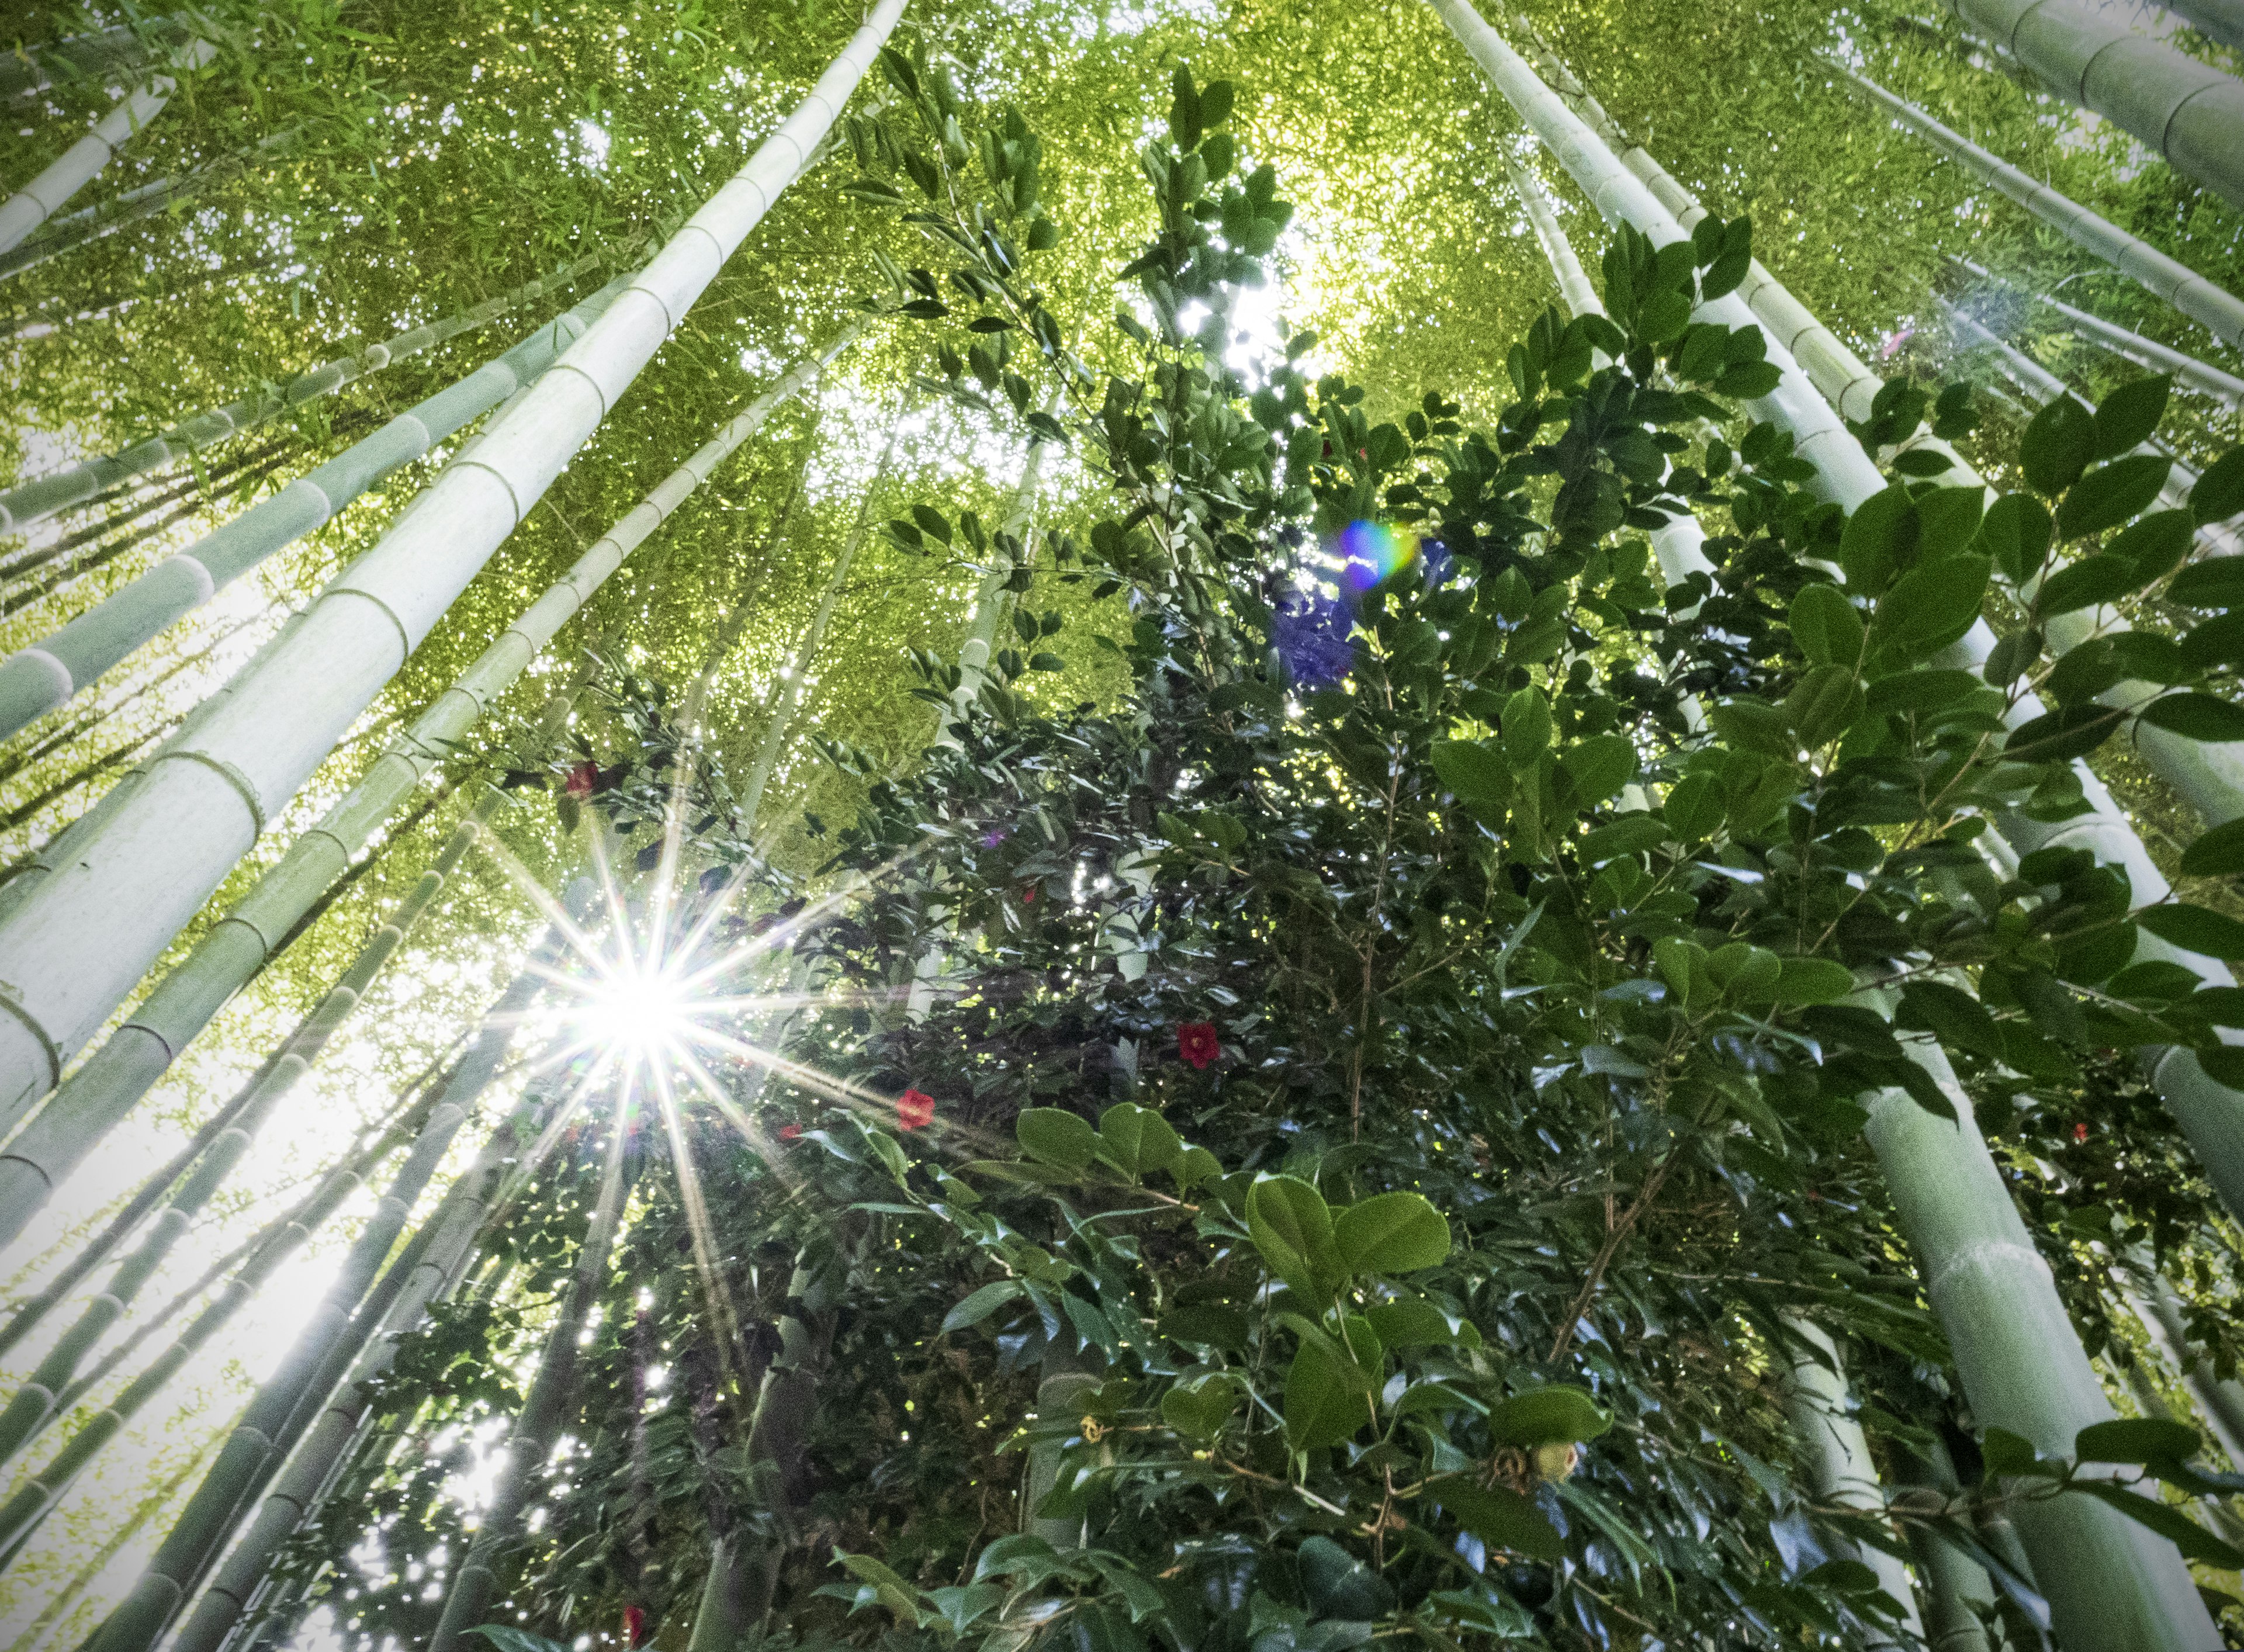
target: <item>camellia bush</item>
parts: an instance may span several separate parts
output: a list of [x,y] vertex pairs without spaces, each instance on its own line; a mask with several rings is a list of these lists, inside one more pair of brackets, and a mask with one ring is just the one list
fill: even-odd
[[[559,1289],[609,1154],[632,1188],[623,1248],[561,1326],[585,1346],[479,1635],[507,1652],[588,1633],[666,1644],[1335,1649],[1403,1635],[1436,1645],[1710,1646],[2043,1644],[2065,1534],[2120,1534],[2105,1580],[2057,1580],[2069,1610],[2123,1610],[2126,1543],[2197,1561],[2212,1610],[2240,1556],[2196,1432],[2167,1418],[2110,1418],[2038,1450],[2011,1398],[2058,1369],[2032,1303],[1928,1290],[1986,1228],[2031,1216],[2036,1263],[2092,1332],[2114,1311],[2099,1257],[2182,1258],[2209,1195],[2127,1051],[2180,1046],[2228,1077],[2240,1002],[2150,943],[2231,957],[2231,917],[2175,901],[2151,906],[2062,829],[2091,813],[2078,760],[2133,724],[2094,698],[2124,677],[2169,687],[2141,716],[2186,739],[2228,737],[2228,566],[2188,561],[2194,528],[2244,507],[2244,456],[2224,457],[2180,504],[2160,509],[2161,380],[2085,410],[2055,403],[2025,430],[2015,491],[1941,484],[1915,443],[1969,436],[1970,396],[1891,384],[1860,436],[1896,457],[1890,485],[1850,513],[1823,498],[1788,432],[1740,410],[1778,388],[1761,333],[1690,318],[1745,274],[1751,227],[1713,220],[1666,248],[1626,234],[1603,260],[1603,314],[1544,314],[1510,354],[1515,400],[1484,430],[1435,389],[1393,423],[1399,391],[1307,375],[1308,335],[1256,355],[1233,320],[1290,210],[1226,126],[1234,89],[1179,73],[1165,133],[1140,153],[1160,232],[1123,266],[1113,327],[1073,337],[1047,307],[1038,268],[1067,234],[1040,201],[1038,139],[1017,112],[974,107],[940,64],[887,51],[889,108],[850,122],[859,194],[924,233],[928,267],[887,267],[935,359],[923,387],[1078,454],[1106,491],[1091,522],[1038,531],[916,503],[884,529],[901,550],[971,567],[1006,617],[986,658],[915,661],[929,748],[908,773],[837,740],[824,755],[867,799],[806,875],[762,856],[721,761],[694,762],[674,692],[615,679],[615,746],[555,759],[561,803],[627,829],[679,822],[690,911],[750,892],[770,1002],[701,1133],[581,1123],[494,1245],[531,1293]],[[439,1641],[466,1536],[447,1486],[563,1336],[485,1296],[408,1337],[375,1403],[384,1421],[281,1566],[276,1598],[367,1646]],[[2216,613],[2172,637],[2126,630],[2049,660],[2047,622],[2095,604]],[[1665,575],[1652,540],[1693,514],[1733,525]],[[1058,645],[1092,653],[1102,696],[1058,704]],[[1996,1179],[1981,1131],[2011,1160],[2065,1166],[2058,1193]],[[2022,622],[1976,665],[1954,652],[1992,602]],[[1992,1215],[1934,1161],[1987,1164]],[[2227,829],[2189,850],[2207,873],[2244,866]]]

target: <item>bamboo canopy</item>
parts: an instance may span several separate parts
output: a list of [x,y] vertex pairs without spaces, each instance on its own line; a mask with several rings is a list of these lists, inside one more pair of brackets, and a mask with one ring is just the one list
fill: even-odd
[[30,1],[0,38],[0,1652],[415,1648],[1334,1652],[1362,1646],[2189,1652],[2244,1642],[2244,20],[2229,0],[2132,9],[2078,0],[1324,5],[574,1],[90,7]]

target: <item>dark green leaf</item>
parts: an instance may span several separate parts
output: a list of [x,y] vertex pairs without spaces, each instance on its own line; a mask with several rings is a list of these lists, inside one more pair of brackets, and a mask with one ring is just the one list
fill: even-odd
[[1024,1293],[1023,1287],[1017,1280],[1007,1279],[995,1282],[979,1288],[953,1307],[942,1322],[941,1329],[947,1332],[970,1328]]
[[1565,1385],[1551,1385],[1511,1397],[1493,1406],[1487,1419],[1490,1438],[1497,1443],[1525,1450],[1546,1444],[1571,1443],[1597,1439],[1612,1427],[1612,1418],[1585,1390]]
[[2214,695],[2198,692],[2166,694],[2151,702],[2140,714],[2142,721],[2187,739],[2205,742],[2224,742],[2244,741],[2244,708]]
[[2055,516],[2058,538],[2070,540],[2126,523],[2154,502],[2172,470],[2171,461],[2154,454],[2126,457],[2087,472],[2066,491]]
[[2166,407],[2173,381],[2166,376],[2153,376],[2130,381],[2111,392],[2099,406],[2093,419],[2096,457],[2111,458],[2127,452],[2146,442],[2154,431]]
[[2163,1460],[2185,1461],[2198,1452],[2203,1444],[2195,1428],[2164,1417],[2116,1419],[2086,1426],[2077,1434],[2073,1451],[2077,1460],[2145,1464]]
[[2136,914],[2136,922],[2146,931],[2183,950],[2226,961],[2244,959],[2244,922],[2208,908],[2186,903],[2167,903],[2144,908]]
[[1090,1123],[1076,1114],[1055,1108],[1036,1107],[1024,1110],[1016,1120],[1016,1134],[1024,1151],[1034,1157],[1051,1164],[1078,1170],[1090,1166],[1096,1153],[1097,1135]]
[[2244,448],[2233,448],[2202,473],[2189,495],[2188,504],[2193,521],[2200,525],[2224,521],[2244,510]]
[[1436,1481],[1428,1492],[1468,1532],[1492,1548],[1510,1551],[1553,1565],[1565,1557],[1564,1539],[1532,1501],[1507,1487],[1482,1486],[1458,1476]]
[[1396,1191],[1378,1195],[1342,1209],[1334,1219],[1333,1236],[1342,1267],[1350,1274],[1402,1274],[1435,1266],[1446,1258],[1451,1243],[1448,1221],[1421,1194]]
[[2244,874],[2244,818],[2216,826],[2200,836],[2184,850],[2179,870],[2186,876],[2220,877]]
[[1249,1190],[1246,1209],[1250,1235],[1266,1265],[1306,1300],[1321,1309],[1342,1273],[1328,1205],[1313,1185],[1290,1175],[1259,1179]]
[[2045,495],[2057,496],[2075,482],[2094,455],[2094,419],[2089,410],[2067,396],[2061,396],[2044,406],[2030,423],[2020,442],[2019,461],[2029,484]]

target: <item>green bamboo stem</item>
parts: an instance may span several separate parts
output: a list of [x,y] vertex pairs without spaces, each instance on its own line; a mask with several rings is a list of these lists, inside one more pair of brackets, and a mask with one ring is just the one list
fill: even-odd
[[[72,1483],[125,1426],[256,1293],[276,1269],[299,1249],[362,1184],[356,1175],[334,1175],[281,1222],[217,1296],[164,1351],[78,1430],[0,1506],[0,1568],[10,1562]],[[66,1412],[77,1396],[67,1390],[57,1405]]]
[[83,714],[58,727],[42,740],[0,762],[0,783],[80,740],[125,709],[181,674],[206,663],[216,648],[252,623],[243,619],[217,631],[203,647],[174,660],[161,671],[87,708]]
[[874,499],[886,479],[902,418],[902,411],[892,426],[864,495],[858,515],[836,556],[813,614],[779,682],[763,739],[740,798],[743,836],[752,836],[760,802],[800,707],[807,676],[838,602],[854,559],[869,531]]
[[2232,1466],[2244,1469],[2244,1382],[2220,1378],[2209,1356],[2192,1351],[2179,1296],[2147,1251],[2136,1251],[2126,1257],[2133,1271],[2113,1276],[2121,1297],[2141,1324],[2153,1347],[2173,1368]]
[[264,1383],[141,1577],[91,1639],[91,1652],[143,1652],[156,1642],[231,1534],[242,1501],[264,1478],[275,1444],[335,1340],[345,1332],[354,1310],[369,1290],[418,1199],[493,1078],[524,1014],[537,994],[564,941],[558,927],[548,933],[487,1014],[375,1211],[349,1249],[332,1285],[304,1318],[301,1330],[273,1376]]
[[780,1344],[760,1385],[746,1442],[752,1490],[760,1512],[770,1517],[774,1534],[767,1541],[740,1529],[720,1533],[713,1540],[710,1568],[694,1618],[687,1652],[728,1652],[741,1635],[757,1632],[771,1609],[781,1566],[789,1547],[800,1540],[797,1527],[810,1490],[802,1458],[816,1409],[817,1387],[828,1359],[847,1276],[835,1245],[828,1240],[796,1256],[785,1299],[801,1305],[801,1313],[783,1312],[775,1322]]
[[1970,173],[2107,264],[2123,273],[2230,345],[2244,349],[2244,301],[2145,241],[2080,206],[1946,126],[1929,113],[1843,65],[1832,64],[1833,70]]
[[97,1296],[0,1414],[0,1466],[7,1462],[56,1412],[56,1401],[87,1352],[126,1311],[140,1289],[168,1256],[175,1244],[240,1161],[261,1129],[355,1008],[415,925],[448,885],[450,875],[498,802],[494,794],[456,831],[387,923],[378,928],[323,999],[287,1038],[265,1072],[248,1088],[248,1095],[186,1184],[156,1220],[137,1250],[122,1263],[108,1290]]
[[2239,206],[2244,206],[2244,83],[2127,27],[2126,20],[2075,0],[1941,0],[1943,6],[1964,25],[2011,54],[2060,95],[2116,124],[2182,173]]
[[2169,346],[2069,305],[2045,293],[2024,291],[1977,262],[1964,257],[1951,254],[1948,261],[1981,281],[2041,305],[2064,318],[2072,334],[2152,371],[2172,373],[2181,383],[2234,406],[2244,405],[2244,380]]
[[[163,110],[178,85],[171,75],[160,73],[120,99],[79,139],[21,190],[0,204],[0,254],[19,244],[106,166],[119,147]],[[210,42],[196,38],[172,54],[172,66],[186,71],[204,66],[216,53]]]
[[900,16],[903,0],[882,0],[804,100],[731,181],[710,199],[515,410],[495,421],[471,462],[449,468],[377,545],[325,588],[295,632],[251,675],[235,680],[233,702],[182,746],[158,761],[97,833],[82,842],[66,870],[47,878],[0,924],[0,980],[17,988],[0,1026],[0,1106],[44,1091],[260,835],[585,443],[815,148]]
[[[1799,1441],[1817,1496],[1837,1506],[1885,1516],[1888,1503],[1860,1421],[1838,1349],[1829,1335],[1810,1320],[1788,1313],[1784,1328],[1797,1344],[1784,1350],[1788,1364],[1781,1384],[1785,1410]],[[1866,1649],[1901,1649],[1923,1637],[1923,1628],[1906,1567],[1899,1559],[1881,1547],[1847,1543],[1846,1556],[1868,1565],[1877,1578],[1879,1590],[1892,1604],[1904,1639],[1898,1639],[1866,1618]]]
[[[473,1162],[456,1178],[439,1209],[422,1226],[429,1239],[422,1252],[394,1262],[383,1284],[397,1281],[377,1324],[369,1319],[367,1336],[347,1344],[352,1364],[346,1380],[314,1382],[321,1403],[298,1431],[301,1438],[281,1474],[172,1642],[172,1652],[216,1652],[252,1608],[281,1547],[322,1500],[361,1436],[381,1381],[393,1365],[402,1337],[417,1329],[430,1303],[456,1288],[473,1260],[503,1176],[521,1146],[542,1125],[548,1103],[534,1080],[510,1120],[488,1133]],[[347,1347],[341,1343],[328,1363],[339,1370]]]
[[0,661],[0,737],[4,737],[66,700],[240,577],[329,519],[338,510],[535,379],[614,301],[629,278],[621,276],[504,352],[235,518],[30,647]]
[[[526,302],[564,290],[581,277],[637,247],[634,236],[438,322],[421,325],[353,354],[306,370],[274,389],[263,389],[202,413],[114,453],[76,463],[0,492],[0,534],[14,533],[107,489],[244,432],[373,373],[492,322]],[[417,448],[402,450],[409,435],[401,420],[294,485],[316,487],[326,498],[326,510],[295,532],[307,532],[382,474],[414,457],[509,394],[517,385],[510,383],[479,402],[463,389],[468,383],[486,383],[473,376],[402,417],[435,420],[421,434]],[[564,346],[547,336],[551,322],[497,362],[517,365],[519,383],[535,376]],[[512,363],[517,351],[538,355],[534,365]],[[393,452],[402,455],[371,471],[375,457]],[[582,325],[600,312],[578,306]],[[296,509],[316,508],[308,495],[299,495]],[[480,370],[488,378],[499,376],[492,362]],[[227,544],[228,559],[244,554]],[[569,334],[570,342],[584,329],[581,324]]]
[[466,1632],[486,1621],[499,1584],[495,1565],[500,1550],[511,1540],[538,1473],[544,1468],[574,1390],[581,1335],[604,1283],[624,1204],[627,1145],[635,1120],[626,1107],[610,1121],[611,1140],[603,1177],[567,1297],[545,1340],[537,1369],[506,1446],[506,1459],[473,1543],[453,1580],[427,1652],[456,1652]]
[[[447,756],[585,601],[717,466],[858,335],[852,327],[780,377],[604,535],[426,710],[317,824],[307,831],[218,926],[152,991],[125,1024],[57,1089],[47,1105],[0,1155],[0,1244],[13,1237],[70,1171],[159,1080],[179,1052],[265,964],[304,913],[348,868],[354,855]],[[63,865],[105,822],[62,835],[49,856]],[[541,740],[558,731],[574,694],[548,702]],[[0,911],[6,911],[7,886],[0,886]]]
[[[2073,1330],[2047,1265],[2034,1247],[1976,1123],[1970,1102],[1935,1042],[1903,1032],[1903,1045],[1943,1088],[1957,1118],[1940,1118],[1898,1087],[1871,1094],[1867,1136],[1883,1168],[1897,1218],[1954,1353],[1956,1369],[1977,1421],[2022,1435],[2045,1454],[2070,1458],[2079,1429],[2113,1418],[2113,1410]],[[2173,1546],[2112,1507],[2072,1493],[2020,1502],[2014,1518],[2065,1652],[2203,1652],[2220,1641],[2184,1562]]]
[[[1945,1540],[1916,1526],[1909,1534],[1913,1558],[1923,1582],[1926,1605],[1924,1638],[1930,1652],[1995,1652],[1986,1636],[1981,1609],[1995,1606],[1995,1589],[1982,1565]],[[1936,1436],[1924,1456],[1905,1452],[1899,1476],[1923,1486],[1946,1506],[1955,1506],[1962,1493],[1946,1447]]]
[[[1008,587],[1015,569],[1010,565],[988,570],[979,584],[967,634],[959,656],[960,681],[951,696],[951,709],[938,736],[942,743],[956,746],[956,738],[949,732],[951,721],[964,714],[985,680],[998,629],[1009,609]],[[999,531],[1024,545],[1036,513],[1045,444],[1037,440],[1030,444],[1018,480],[1010,497]],[[1044,403],[1047,413],[1054,404],[1056,396]]]

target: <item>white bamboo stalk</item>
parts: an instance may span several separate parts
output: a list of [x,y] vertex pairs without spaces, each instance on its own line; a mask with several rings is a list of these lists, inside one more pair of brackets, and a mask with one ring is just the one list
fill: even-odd
[[[2077,1430],[2112,1413],[2044,1265],[2031,1247],[1959,1088],[1954,1096],[1962,1127],[1947,1124],[1898,1088],[1871,1099],[1870,1134],[1977,1415],[2068,1455]],[[2200,1652],[2219,1638],[2179,1552],[2114,1510],[2075,1497],[2020,1513],[2062,1629],[2072,1645],[2147,1652]],[[1573,111],[1462,0],[1428,0],[1484,71],[1605,216],[1632,224],[1659,245],[1683,238],[1675,219]],[[1795,448],[1818,464],[1820,489],[1850,511],[1884,486],[1883,478],[1780,344],[1768,355],[1787,381],[1753,408],[1756,416],[1795,431]],[[1707,320],[1750,326],[1753,314],[1734,294],[1702,310]],[[1921,1065],[1954,1086],[1938,1045],[1911,1040]],[[1984,653],[1994,640],[1983,620],[1968,640]],[[1923,1129],[1928,1121],[1943,1133],[1936,1141]]]
[[0,1109],[44,1089],[287,802],[594,430],[733,250],[798,173],[899,17],[904,0],[883,0],[799,107],[512,411],[497,421],[471,459],[452,467],[374,549],[329,585],[298,628],[187,743],[161,757],[101,829],[0,924],[0,1003],[10,1012],[0,1032]]
[[2172,372],[2181,383],[2228,403],[2231,406],[2244,405],[2244,381],[2181,351],[2069,305],[2045,293],[2025,291],[1969,258],[1950,254],[1950,262],[1984,282],[2023,295],[2065,317],[2073,333],[2153,371]]
[[[860,334],[860,322],[804,358],[759,396],[603,536],[400,735],[356,785],[295,843],[222,922],[212,929],[0,1154],[0,1245],[13,1238],[68,1175],[160,1077],[181,1050],[265,964],[279,943],[434,768],[446,758],[567,621],[701,482]],[[555,730],[569,701],[557,697],[544,713]]]
[[1990,186],[2214,334],[2229,345],[2244,349],[2244,302],[2204,276],[2073,201],[1955,132],[1927,112],[1842,64],[1830,66],[1911,129]]
[[243,574],[321,525],[386,476],[417,458],[536,378],[612,304],[630,277],[625,274],[457,382],[393,419],[357,443],[274,493],[31,646],[0,660],[0,739],[58,706]]
[[2244,207],[2244,83],[2133,30],[2115,12],[2076,0],[1941,0],[1951,15],[2011,54],[2063,97],[2111,120],[2166,160],[2169,166]]
[[[1786,1327],[1806,1348],[1787,1348],[1788,1368],[1781,1382],[1784,1408],[1802,1447],[1812,1483],[1819,1497],[1838,1506],[1885,1517],[1887,1500],[1861,1424],[1836,1345],[1828,1333],[1812,1321],[1788,1312],[1783,1317]],[[1880,1547],[1849,1545],[1849,1556],[1868,1566],[1877,1577],[1879,1591],[1893,1602],[1909,1640],[1897,1640],[1873,1625],[1863,1646],[1869,1649],[1901,1649],[1922,1638],[1923,1628],[1907,1569],[1899,1558]]]
[[[0,492],[0,534],[20,533],[35,523],[118,484],[223,440],[239,435],[308,402],[335,392],[362,376],[419,354],[504,315],[519,305],[564,288],[585,274],[638,247],[640,238],[633,236],[610,248],[580,258],[551,274],[436,322],[418,326],[363,349],[306,370],[276,389],[257,392],[204,412],[111,455],[80,461]],[[445,411],[452,405],[432,397],[413,411]],[[394,426],[359,447],[379,442]],[[474,409],[479,413],[498,398]]]
[[[169,75],[157,75],[115,104],[91,131],[11,198],[0,204],[0,253],[16,247],[107,166],[119,147],[164,109],[178,83]],[[216,54],[211,43],[198,38],[175,54],[175,66],[188,70],[202,67]]]

